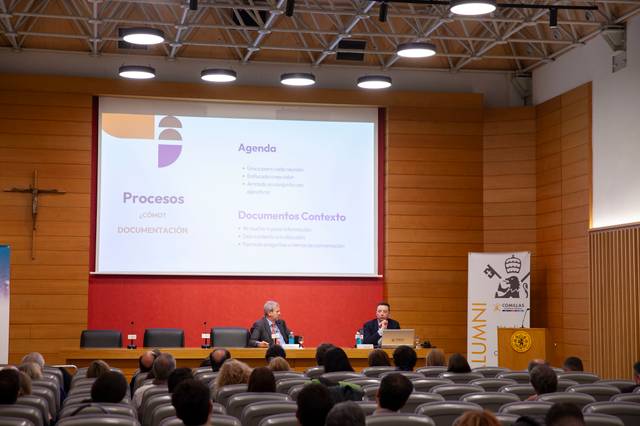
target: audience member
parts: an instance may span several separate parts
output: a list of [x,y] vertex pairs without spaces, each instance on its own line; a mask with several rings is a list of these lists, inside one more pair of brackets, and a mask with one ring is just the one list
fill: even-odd
[[585,424],[584,417],[580,409],[577,405],[570,403],[556,403],[550,408],[545,417],[545,426],[584,426]]
[[93,402],[110,403],[118,403],[122,401],[126,394],[127,390],[127,383],[123,374],[117,371],[109,371],[96,378],[91,388],[91,399]]
[[629,393],[633,392],[637,389],[640,388],[640,361],[638,361],[634,364],[633,369],[633,381],[636,384],[625,388],[620,392],[625,393]]
[[173,393],[178,385],[182,382],[188,379],[194,379],[193,371],[189,368],[183,367],[181,368],[175,368],[170,374],[167,380],[167,385],[169,393]]
[[43,378],[43,374],[40,365],[34,362],[26,362],[18,365],[18,370],[23,372],[29,376],[33,380],[38,380]]
[[394,363],[399,371],[413,371],[417,361],[417,355],[415,351],[411,346],[401,345],[394,350],[393,357]]
[[280,357],[286,359],[286,352],[282,346],[278,345],[272,345],[266,350],[265,355],[265,359],[268,364],[272,359],[276,357]]
[[333,344],[329,343],[321,343],[316,349],[315,359],[318,366],[324,366],[324,359],[326,352],[335,347]]
[[431,349],[426,358],[426,366],[446,366],[446,360],[444,352],[440,348]]
[[565,372],[580,372],[584,371],[583,363],[581,359],[577,357],[572,356],[567,358],[566,358],[563,365],[563,368]]
[[541,365],[549,366],[549,364],[546,360],[542,359],[534,359],[529,362],[528,367],[527,369],[530,374],[531,372],[536,366]]
[[[21,364],[33,362],[39,365],[41,372],[44,372],[45,366],[45,360],[42,354],[38,352],[31,352],[22,357]],[[60,388],[60,401],[64,400],[69,389],[72,377],[65,368],[59,368],[58,370],[62,373],[63,377],[63,382]],[[32,380],[36,379],[32,377]]]
[[188,379],[180,383],[173,392],[171,400],[176,412],[176,416],[183,422],[185,426],[194,426],[211,425],[209,420],[212,409],[212,402],[209,388],[203,383],[194,379]]
[[87,370],[86,377],[89,378],[96,378],[108,371],[110,371],[110,367],[105,361],[99,360],[93,360],[90,364]]
[[368,358],[368,364],[370,367],[381,366],[391,366],[390,359],[388,355],[385,350],[379,349],[375,349],[369,353]]
[[248,365],[235,359],[229,359],[224,363],[215,379],[214,386],[214,392],[217,392],[221,387],[233,384],[239,384],[248,383],[248,380],[251,373],[251,370]]
[[138,358],[139,364],[138,371],[134,374],[130,382],[130,389],[132,396],[134,393],[134,388],[137,377],[140,375],[147,379],[155,360],[160,354],[160,352],[157,348],[153,350],[146,351]]
[[176,367],[176,363],[173,355],[166,353],[162,353],[154,360],[151,372],[154,378],[152,383],[139,387],[135,392],[133,398],[136,409],[141,407],[143,396],[147,389],[156,386],[166,386],[168,378],[171,373]]
[[346,401],[334,405],[327,415],[325,425],[328,426],[365,426],[366,422],[364,412],[359,405],[352,401]]
[[500,423],[493,413],[489,411],[485,410],[481,412],[474,412],[470,411],[465,413],[454,422],[454,426],[500,426]]
[[210,366],[213,372],[218,372],[222,365],[225,361],[231,358],[231,354],[227,349],[223,348],[214,348],[206,359],[201,362],[200,366],[203,367]]
[[338,347],[334,347],[326,352],[324,357],[324,361],[325,373],[336,372],[341,372],[348,371],[353,372],[354,370],[351,365],[347,356],[343,349]]
[[33,362],[39,365],[41,370],[43,370],[45,365],[45,361],[43,356],[41,353],[37,352],[32,352],[27,354],[22,358],[21,363],[22,364]]
[[465,357],[459,353],[455,353],[449,357],[447,371],[457,373],[468,373],[472,371]]
[[31,395],[32,393],[32,383],[31,379],[25,372],[21,371],[19,371],[19,379],[20,387],[19,396],[24,396]]
[[11,368],[5,368],[0,371],[0,405],[6,405],[15,404],[20,391],[20,376],[18,370]]
[[291,369],[289,364],[284,358],[280,357],[275,357],[270,360],[268,367],[272,370],[270,371],[290,371]]
[[405,404],[414,388],[412,382],[406,377],[398,373],[392,373],[385,376],[382,380],[376,396],[378,406],[375,411],[374,415],[396,412],[400,410]]
[[248,392],[276,392],[276,386],[275,377],[271,369],[267,367],[258,367],[254,368],[250,375],[248,382]]
[[557,391],[558,380],[555,371],[550,367],[546,365],[538,365],[533,368],[530,374],[530,382],[536,392],[536,394],[528,398],[528,400],[537,400],[540,395],[548,393],[552,393]]
[[326,418],[333,405],[329,390],[322,384],[313,383],[303,387],[297,398],[297,407],[296,416],[301,426],[324,426]]

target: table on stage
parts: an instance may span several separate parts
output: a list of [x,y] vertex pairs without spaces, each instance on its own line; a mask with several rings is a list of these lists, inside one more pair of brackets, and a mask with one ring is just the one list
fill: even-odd
[[[100,359],[105,361],[112,367],[120,368],[126,376],[130,377],[138,367],[138,357],[151,348],[140,348],[132,350],[121,348],[116,349],[90,348],[83,349],[71,348],[62,351],[67,363],[82,367],[88,366],[91,361]],[[178,367],[199,367],[200,363],[210,354],[211,349],[189,348],[167,348],[159,350],[171,353],[175,358]],[[317,365],[315,359],[316,348],[306,348],[302,349],[287,349],[287,360],[293,370],[302,371],[312,366]],[[265,348],[228,348],[232,357],[242,361],[253,367],[265,365]],[[368,366],[368,356],[371,350],[367,349],[344,348],[354,370],[359,371]],[[416,368],[425,366],[426,356],[431,349],[416,349],[418,360]],[[391,356],[394,349],[384,349]]]

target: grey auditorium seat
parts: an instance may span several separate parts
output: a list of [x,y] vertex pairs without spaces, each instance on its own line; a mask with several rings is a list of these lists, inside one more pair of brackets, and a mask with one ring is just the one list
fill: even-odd
[[293,371],[274,371],[273,374],[276,381],[286,379],[308,379],[308,377],[303,374],[304,373]]
[[416,372],[423,374],[425,377],[430,378],[438,378],[438,376],[442,373],[447,371],[447,367],[443,366],[429,366],[427,367],[423,367],[416,370]]
[[409,397],[405,405],[398,411],[405,413],[414,413],[417,407],[423,404],[431,402],[444,402],[444,396],[432,393],[422,392],[412,392]]
[[565,379],[558,379],[557,390],[557,392],[566,392],[569,387],[579,384],[579,383],[573,380]]
[[381,373],[378,377],[382,379],[383,378],[388,375],[393,374],[399,374],[404,376],[410,379],[410,380],[425,379],[425,376],[420,373],[415,372],[411,371],[402,371],[397,370],[393,371],[389,371]]
[[2,416],[4,417],[0,417],[0,426],[35,426],[30,420],[22,418],[13,417],[5,416],[7,417]]
[[44,426],[45,423],[39,408],[27,405],[11,404],[13,405],[0,405],[0,418],[7,417],[22,418],[30,421],[36,426]]
[[558,374],[558,379],[566,379],[573,380],[581,384],[589,384],[594,383],[600,380],[599,376],[595,374],[587,372],[566,372]]
[[287,413],[289,414],[280,414],[267,417],[260,421],[259,426],[299,426],[299,423],[295,414]]
[[55,403],[54,407],[56,411],[60,408],[61,404],[60,393],[60,388],[56,382],[50,380],[40,379],[33,379],[32,382],[32,390],[37,387],[50,389],[53,393],[55,398]]
[[507,368],[499,367],[477,367],[473,369],[472,368],[472,372],[481,374],[486,378],[496,378],[497,375],[503,373],[510,372],[511,370]]
[[184,332],[182,329],[172,328],[151,328],[145,330],[144,334],[143,343],[143,347],[157,347],[161,348],[180,347],[184,347]]
[[153,426],[158,426],[164,419],[169,418],[176,415],[175,412],[175,408],[170,404],[165,404],[155,408],[151,414],[151,418],[150,425]]
[[635,386],[635,382],[630,380],[625,380],[621,379],[617,380],[613,379],[615,380],[600,380],[594,383],[595,384],[600,384],[612,386],[617,387],[621,392],[625,389]]
[[89,414],[85,415],[80,415],[61,419],[57,424],[57,426],[107,426],[105,425],[114,426],[137,426],[139,425],[138,421],[134,418],[123,416],[99,414]]
[[484,409],[496,413],[503,405],[514,402],[519,402],[520,400],[517,395],[504,392],[492,392],[482,391],[484,392],[471,393],[464,395],[460,398],[460,401],[474,403],[480,405]]
[[375,411],[377,407],[377,403],[372,401],[354,401],[363,411],[366,417],[367,416],[372,415],[374,411]]
[[60,412],[60,419],[70,417],[74,417],[79,415],[98,414],[125,416],[137,419],[136,410],[128,404],[124,403],[87,403],[67,407]]
[[455,401],[459,400],[462,396],[469,393],[482,392],[485,390],[482,387],[473,385],[463,384],[447,384],[445,385],[439,385],[432,388],[430,392],[439,394],[443,396],[445,400],[450,401]]
[[371,367],[367,367],[362,370],[362,374],[363,374],[368,377],[378,377],[382,374],[388,372],[396,371],[396,368],[392,366],[375,366]]
[[514,385],[510,385],[504,386],[499,389],[499,392],[506,392],[515,394],[523,401],[524,401],[531,396],[536,394],[535,388],[529,384],[516,384]]
[[120,331],[116,330],[82,330],[80,338],[80,348],[118,348],[122,347],[122,336]]
[[605,401],[601,402],[596,402],[588,405],[583,409],[583,413],[609,414],[617,417],[622,420],[625,426],[636,426],[640,424],[640,404],[629,402],[620,402]]
[[196,373],[195,372],[194,378],[207,384],[211,383],[217,376],[220,373],[212,371],[211,368],[208,368],[208,371],[200,371]]
[[289,390],[294,386],[302,384],[302,385],[310,383],[310,379],[306,378],[289,378],[285,379],[277,380],[276,387],[276,392],[286,394],[288,394]]
[[504,386],[517,384],[516,380],[508,379],[486,378],[481,379],[477,379],[473,380],[468,384],[480,386],[486,391],[489,392],[498,392],[500,388]]
[[364,397],[365,400],[375,400],[379,387],[379,385],[368,385],[363,387]]
[[530,377],[528,371],[513,371],[511,372],[500,373],[495,377],[502,379],[510,379],[515,380],[519,384],[530,384]]
[[583,413],[584,418],[585,422],[585,426],[624,426],[624,422],[619,418],[611,415],[605,414],[587,413]]
[[511,426],[518,420],[520,416],[512,414],[500,413],[496,413],[495,416],[501,426]]
[[396,413],[394,414],[388,414],[366,417],[366,425],[377,426],[410,426],[415,425],[436,426],[436,423],[429,417],[418,414]]
[[581,409],[587,405],[596,401],[594,397],[588,394],[576,392],[557,392],[540,395],[537,400],[544,401],[554,403],[571,403],[578,406]]
[[228,398],[226,405],[227,414],[240,419],[244,408],[248,405],[255,402],[272,401],[285,401],[289,400],[288,395],[275,392],[244,392],[240,393],[236,393]]
[[451,380],[446,379],[428,378],[424,378],[420,379],[412,380],[414,387],[414,391],[423,392],[430,392],[433,387],[440,385],[453,384]]
[[38,409],[39,410],[45,424],[48,424],[49,410],[48,403],[45,398],[40,396],[34,395],[26,395],[18,397],[16,404],[30,406]]
[[295,414],[297,407],[296,402],[287,400],[264,401],[256,402],[246,405],[242,411],[240,418],[243,426],[258,426],[262,420],[275,415],[284,414]]
[[588,394],[592,396],[598,401],[609,401],[611,397],[620,393],[619,389],[613,386],[606,385],[590,384],[578,384],[580,385],[575,385],[568,388],[566,392],[577,392],[584,393]]
[[458,401],[446,401],[444,402],[433,402],[420,405],[416,409],[416,413],[428,416],[433,420],[436,426],[451,426],[456,419],[467,411],[483,412],[482,406],[473,403]]
[[344,381],[350,383],[364,387],[364,386],[375,385],[379,386],[381,379],[373,377],[365,377],[367,378],[362,378],[348,379]]
[[159,407],[167,404],[171,405],[171,394],[167,393],[157,394],[146,398],[144,402],[141,406],[140,412],[141,416],[141,424],[144,426],[148,426],[151,424],[154,410]]
[[515,402],[504,405],[500,408],[499,413],[515,414],[522,416],[530,416],[539,419],[543,418],[553,405],[551,402],[537,401],[518,401],[520,402]]
[[[217,426],[242,426],[241,422],[236,418],[232,416],[224,415],[211,415],[210,418],[211,424]],[[161,421],[160,426],[184,426],[183,422],[175,416],[173,417],[168,417]]]
[[222,386],[215,395],[214,401],[217,402],[226,407],[227,405],[227,401],[232,395],[243,392],[247,392],[247,384],[236,384],[232,385]]
[[618,394],[611,397],[610,401],[615,402],[631,402],[640,403],[640,393],[620,393],[622,394]]
[[439,378],[452,380],[455,383],[466,384],[473,380],[485,378],[482,374],[478,373],[460,373],[448,372],[444,372],[439,375]]
[[365,378],[367,377],[359,373],[351,372],[344,372],[340,371],[340,372],[323,373],[320,377],[327,380],[331,382],[343,381],[344,380],[358,378]]
[[312,379],[320,377],[324,372],[324,366],[315,366],[307,368],[304,372],[304,374],[308,377]]
[[212,346],[219,347],[247,347],[248,345],[250,335],[247,329],[240,327],[215,327],[211,329],[211,338]]
[[92,386],[96,379],[97,378],[93,378],[81,377],[77,379],[71,381],[71,383],[70,388],[73,389],[77,387],[88,386]]
[[306,382],[305,384],[301,384],[295,385],[289,389],[288,394],[291,400],[296,401],[298,395],[304,386],[306,386]]

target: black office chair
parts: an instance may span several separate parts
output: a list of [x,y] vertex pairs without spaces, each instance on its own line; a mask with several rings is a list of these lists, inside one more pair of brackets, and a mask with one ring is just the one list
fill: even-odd
[[248,347],[249,333],[245,328],[237,327],[215,327],[211,329],[211,339],[213,347]]
[[184,347],[184,332],[182,329],[168,328],[151,328],[145,330],[143,347]]
[[83,330],[80,339],[80,348],[118,348],[122,347],[122,336],[120,331],[116,330]]

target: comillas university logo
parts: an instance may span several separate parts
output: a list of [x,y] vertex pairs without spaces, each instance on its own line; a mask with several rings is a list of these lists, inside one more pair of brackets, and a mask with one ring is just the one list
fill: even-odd
[[[155,115],[131,114],[102,113],[102,127],[103,131],[116,138],[123,139],[133,139],[150,142],[155,142]],[[160,168],[166,167],[174,163],[179,157],[182,151],[182,138],[178,129],[183,128],[180,120],[173,116],[163,116],[158,123],[159,136],[158,134],[158,141],[164,141],[157,144],[157,167]]]
[[488,265],[483,272],[490,278],[497,277],[499,280],[497,284],[497,288],[494,298],[529,298],[529,286],[528,279],[530,274],[528,271],[524,276],[519,277],[522,266],[522,260],[513,255],[504,261],[505,279],[500,275],[492,265]]

